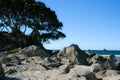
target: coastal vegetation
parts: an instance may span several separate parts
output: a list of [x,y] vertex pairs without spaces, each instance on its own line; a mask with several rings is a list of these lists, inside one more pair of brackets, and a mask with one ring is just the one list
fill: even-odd
[[49,40],[56,40],[60,38],[64,38],[66,37],[64,33],[61,32],[61,30],[63,26],[62,22],[59,21],[55,12],[49,8],[42,2],[37,2],[34,0],[0,0],[0,40],[0,49],[3,50],[5,49],[6,50],[21,47],[25,47],[31,45],[35,45],[43,47],[43,43],[49,43]]
[[14,54],[18,52],[20,50],[17,48],[13,49],[12,49],[7,52],[7,54]]

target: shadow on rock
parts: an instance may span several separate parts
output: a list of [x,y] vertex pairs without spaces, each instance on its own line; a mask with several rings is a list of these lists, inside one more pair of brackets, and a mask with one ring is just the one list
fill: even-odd
[[5,80],[22,80],[17,78],[11,77],[13,78],[9,77],[5,77]]

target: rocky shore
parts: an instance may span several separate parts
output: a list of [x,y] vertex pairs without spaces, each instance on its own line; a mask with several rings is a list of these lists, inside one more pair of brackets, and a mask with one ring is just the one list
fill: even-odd
[[78,46],[78,45],[73,44],[69,46],[62,49],[64,50],[58,51],[59,50],[54,51],[46,50],[37,46],[32,45],[23,49],[19,49],[17,53],[11,54],[8,55],[7,52],[1,52],[0,55],[0,80],[120,80],[120,63],[118,62],[116,62],[116,58],[114,55],[108,56],[102,57],[104,56],[98,56],[94,54],[91,54],[87,52],[82,51]]

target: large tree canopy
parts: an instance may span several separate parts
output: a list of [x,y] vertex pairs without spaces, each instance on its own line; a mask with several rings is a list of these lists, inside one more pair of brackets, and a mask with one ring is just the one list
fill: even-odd
[[[4,40],[7,40],[4,34],[6,31],[12,37],[11,41],[17,45],[17,47],[32,45],[31,44],[37,45],[41,45],[41,42],[46,42],[50,40],[50,39],[55,40],[57,39],[67,37],[60,31],[62,28],[63,24],[58,20],[56,15],[54,11],[53,11],[49,8],[42,2],[37,2],[34,0],[0,0],[0,37],[4,37],[4,39],[2,39],[1,38],[0,43],[5,42],[7,42]],[[30,30],[32,31],[28,31],[28,29]]]

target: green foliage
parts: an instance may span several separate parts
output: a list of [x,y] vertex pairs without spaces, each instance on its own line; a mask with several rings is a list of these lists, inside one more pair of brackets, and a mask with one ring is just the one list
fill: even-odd
[[14,54],[18,52],[20,50],[17,48],[13,49],[12,49],[7,52],[7,54]]
[[[11,39],[11,43],[12,41],[14,45],[15,44],[16,47],[22,47],[27,46],[32,44],[35,45],[42,45],[41,43],[47,42],[51,39],[53,40],[57,40],[57,39],[66,37],[64,33],[61,32],[61,30],[63,26],[62,22],[61,22],[58,20],[56,15],[54,11],[53,11],[49,8],[43,3],[41,2],[37,2],[34,0],[0,0],[0,32],[5,31],[3,30],[7,31],[12,38]],[[29,32],[26,36],[26,33],[29,28],[30,30],[31,28],[32,32]]]

